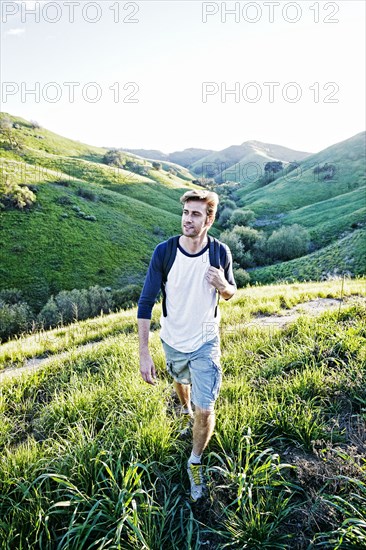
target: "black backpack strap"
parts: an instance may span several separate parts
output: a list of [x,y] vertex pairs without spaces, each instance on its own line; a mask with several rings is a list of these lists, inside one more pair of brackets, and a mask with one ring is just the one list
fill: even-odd
[[212,237],[209,237],[209,255],[210,265],[218,269],[220,268],[220,244],[218,240]]
[[169,272],[173,264],[175,259],[180,235],[172,237],[168,239],[163,260],[162,273],[162,284],[161,288],[163,297],[162,304],[163,316],[166,317],[167,315],[165,286]]
[[[218,240],[213,237],[209,237],[209,255],[210,265],[218,269],[219,269],[221,265],[221,256],[220,252],[221,244]],[[218,297],[215,309],[214,317],[217,317],[217,313],[218,305],[220,299],[220,295],[218,291],[217,292]],[[225,248],[223,247],[225,254],[225,261],[224,263],[226,267],[227,260]]]

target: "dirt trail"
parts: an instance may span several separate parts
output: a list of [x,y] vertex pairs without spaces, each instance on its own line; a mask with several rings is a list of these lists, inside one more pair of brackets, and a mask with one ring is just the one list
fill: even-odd
[[[304,313],[316,316],[328,310],[340,309],[343,303],[340,299],[319,298],[299,304],[293,308],[280,315],[260,316],[253,318],[248,325],[271,326],[282,328],[291,322],[297,319],[300,315]],[[91,342],[84,345],[78,346],[69,351],[64,351],[58,354],[55,354],[45,358],[35,357],[25,361],[23,367],[9,367],[0,372],[0,383],[7,378],[19,376],[26,372],[34,372],[49,362],[55,359],[61,359],[66,357],[75,350],[79,351],[89,349],[101,343],[99,342]]]

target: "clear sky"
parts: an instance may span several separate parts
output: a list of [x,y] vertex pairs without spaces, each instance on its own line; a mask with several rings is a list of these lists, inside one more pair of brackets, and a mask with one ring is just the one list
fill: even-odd
[[17,2],[1,0],[1,110],[38,122],[44,127],[67,137],[98,146],[159,149],[166,153],[191,147],[217,150],[250,140],[277,144],[314,153],[365,129],[365,2],[356,0],[318,1],[275,1],[211,2],[170,0],[162,1],[38,1]]

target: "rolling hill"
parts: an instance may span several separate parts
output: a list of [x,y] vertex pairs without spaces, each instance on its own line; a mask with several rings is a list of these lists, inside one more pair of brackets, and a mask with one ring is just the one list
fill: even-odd
[[0,212],[1,219],[0,244],[0,289],[15,287],[23,291],[28,302],[37,310],[43,305],[51,295],[63,290],[82,288],[97,284],[117,288],[129,283],[141,283],[153,248],[166,236],[179,232],[181,208],[178,197],[192,185],[189,171],[179,166],[175,171],[154,170],[150,162],[126,155],[125,160],[142,173],[103,164],[105,149],[89,146],[57,135],[42,128],[33,128],[31,123],[21,118],[5,115],[13,125],[12,131],[21,145],[18,149],[11,149],[5,135],[1,134],[0,148],[2,193],[10,185],[29,186],[36,196],[35,204],[27,208],[3,208]]
[[299,164],[296,169],[278,177],[272,182],[254,189],[243,186],[235,192],[239,207],[253,210],[256,215],[255,226],[269,230],[285,225],[300,224],[309,230],[313,244],[317,249],[345,236],[345,232],[349,232],[362,227],[365,221],[366,209],[365,141],[365,131],[307,158]]
[[[91,146],[62,137],[23,119],[3,114],[10,123],[12,137],[19,145],[12,145],[6,132],[0,133],[1,189],[3,196],[10,185],[27,186],[37,199],[33,205],[22,209],[0,206],[0,289],[15,288],[22,290],[27,301],[37,312],[50,296],[62,291],[98,285],[119,288],[132,283],[141,284],[154,246],[172,234],[180,231],[180,196],[185,190],[194,186],[190,171],[169,159],[161,159],[159,168],[153,167],[153,158],[147,159],[134,152],[120,152],[120,164],[116,166],[104,164],[106,149]],[[254,227],[268,233],[282,226],[299,224],[309,230],[312,246],[312,254],[284,263],[251,270],[251,280],[262,283],[282,279],[320,279],[331,273],[358,275],[365,273],[364,225],[366,212],[365,147],[365,132],[313,155],[304,154],[296,169],[277,174],[275,180],[267,184],[263,180],[249,185],[236,184],[233,196],[239,207],[253,210],[256,216]],[[225,158],[234,167],[244,159],[248,162],[268,161],[275,158],[287,163],[300,158],[296,151],[255,141],[225,149],[225,155],[214,158],[219,162]],[[187,149],[186,161],[190,152],[192,157],[208,151]],[[215,227],[211,234],[219,237],[219,227]],[[212,153],[201,158],[213,159]]]
[[253,140],[245,142],[240,145],[233,145],[219,151],[191,148],[167,154],[155,150],[133,149],[128,149],[124,151],[155,160],[168,161],[178,164],[187,168],[198,177],[213,178],[217,184],[228,180],[243,184],[248,184],[248,178],[252,178],[253,165],[256,165],[255,172],[264,173],[265,163],[273,161],[281,161],[286,165],[290,163],[297,163],[308,157],[310,153],[297,151],[278,145]]

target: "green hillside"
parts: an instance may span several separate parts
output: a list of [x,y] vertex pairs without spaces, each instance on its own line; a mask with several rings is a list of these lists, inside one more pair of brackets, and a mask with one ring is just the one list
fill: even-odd
[[322,280],[334,276],[341,276],[345,274],[349,276],[363,276],[366,272],[366,229],[359,229],[337,241],[315,252],[293,260],[265,267],[254,269],[250,271],[251,283],[257,282],[265,284],[277,281],[293,281]]
[[324,201],[366,186],[365,163],[365,132],[361,132],[347,140],[343,141],[307,158],[301,162],[299,167],[265,186],[255,190],[248,191],[245,186],[237,191],[240,206],[250,207],[260,217],[286,213],[302,207]]
[[266,163],[272,161],[282,161],[285,165],[290,162],[294,161],[298,162],[309,156],[309,153],[297,151],[281,146],[252,140],[239,145],[234,145],[220,151],[211,152],[190,165],[190,169],[193,173],[207,177],[214,177],[216,182],[221,183],[227,180],[242,184],[246,184],[253,179],[253,173],[258,178],[257,170],[263,174]]
[[[190,503],[186,466],[192,443],[179,437],[180,420],[158,332],[151,332],[150,347],[159,380],[154,388],[144,383],[139,373],[136,310],[97,318],[49,333],[45,332],[0,346],[1,357],[8,357],[12,345],[13,361],[19,367],[24,357],[37,357],[49,345],[68,352],[51,358],[37,370],[20,374],[14,371],[0,381],[0,547],[4,549],[81,550],[109,548],[132,550],[272,549],[289,550],[364,548],[366,539],[365,414],[366,390],[365,281],[339,281],[251,288],[240,291],[229,302],[222,303],[223,323],[221,331],[223,382],[216,408],[216,429],[203,458],[208,485],[208,498],[198,504]],[[283,329],[261,325],[261,314],[279,316],[295,305],[326,296],[339,301],[339,307],[315,316],[303,314]],[[91,338],[94,347],[77,347]]]
[[[22,147],[11,149],[5,135],[1,133],[0,150],[2,191],[8,184],[29,185],[37,197],[35,204],[25,209],[6,208],[1,211],[0,251],[2,260],[0,267],[0,289],[15,287],[23,291],[29,304],[37,309],[46,302],[47,298],[63,289],[84,288],[96,284],[117,288],[126,284],[141,282],[154,246],[164,238],[180,231],[181,208],[178,197],[191,185],[188,171],[180,166],[173,173],[164,169],[155,170],[147,160],[141,160],[143,174],[104,164],[102,160],[106,150],[71,141],[42,128],[34,128],[28,121],[7,115],[16,126],[13,130]],[[135,158],[126,156],[126,161],[135,162]]]

